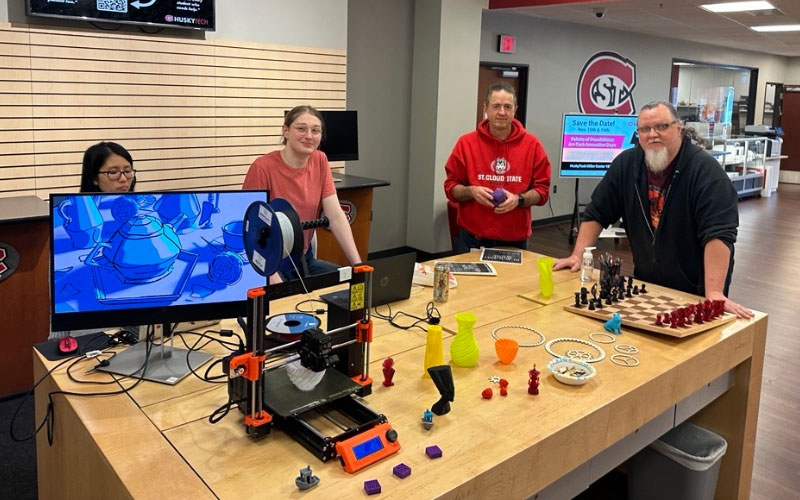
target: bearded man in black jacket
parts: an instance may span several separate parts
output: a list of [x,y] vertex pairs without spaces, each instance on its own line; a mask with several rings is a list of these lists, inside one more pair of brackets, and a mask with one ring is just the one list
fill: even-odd
[[669,102],[659,101],[647,104],[641,110],[638,120],[639,145],[619,154],[602,180],[595,189],[586,208],[574,249],[570,256],[556,261],[554,270],[568,268],[574,272],[579,271],[585,247],[593,245],[603,229],[621,218],[631,247],[634,263],[634,276],[638,279],[716,300],[725,300],[725,310],[743,318],[753,317],[752,312],[727,298],[734,264],[734,248],[738,224],[738,197],[731,181],[715,159],[688,139],[675,109]]

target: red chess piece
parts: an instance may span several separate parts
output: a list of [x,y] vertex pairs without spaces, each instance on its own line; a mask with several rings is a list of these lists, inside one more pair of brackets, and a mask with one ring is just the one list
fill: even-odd
[[533,369],[529,371],[528,394],[535,395],[539,395],[539,378],[540,372],[536,368],[535,363]]
[[663,326],[663,323],[661,318],[661,314],[658,314],[656,315],[655,326]]
[[382,369],[385,380],[383,382],[383,386],[388,387],[395,385],[392,381],[395,371],[393,367],[393,363],[394,363],[393,359],[390,357],[383,362],[383,367]]

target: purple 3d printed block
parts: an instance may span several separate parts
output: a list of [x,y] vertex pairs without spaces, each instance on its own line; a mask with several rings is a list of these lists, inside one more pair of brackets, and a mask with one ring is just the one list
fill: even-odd
[[438,446],[434,445],[432,446],[426,447],[425,453],[426,453],[429,458],[433,459],[442,457],[442,451]]
[[364,490],[368,495],[372,495],[381,493],[381,485],[377,480],[373,479],[374,480],[369,480],[364,482]]
[[401,463],[393,467],[393,474],[402,479],[410,475],[411,473],[411,468],[403,463]]
[[507,197],[504,190],[501,188],[496,188],[492,193],[492,201],[495,207],[502,203],[506,201]]

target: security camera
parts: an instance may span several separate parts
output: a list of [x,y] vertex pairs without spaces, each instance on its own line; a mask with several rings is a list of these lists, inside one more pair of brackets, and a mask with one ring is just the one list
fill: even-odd
[[596,9],[593,9],[594,16],[599,19],[601,19],[605,17],[606,11],[604,8],[600,8]]

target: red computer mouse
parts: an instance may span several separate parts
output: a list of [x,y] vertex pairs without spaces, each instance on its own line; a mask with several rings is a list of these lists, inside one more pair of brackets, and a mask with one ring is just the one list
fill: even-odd
[[76,351],[78,347],[78,342],[73,336],[67,336],[60,339],[58,343],[58,347],[59,351],[63,354],[70,354]]

